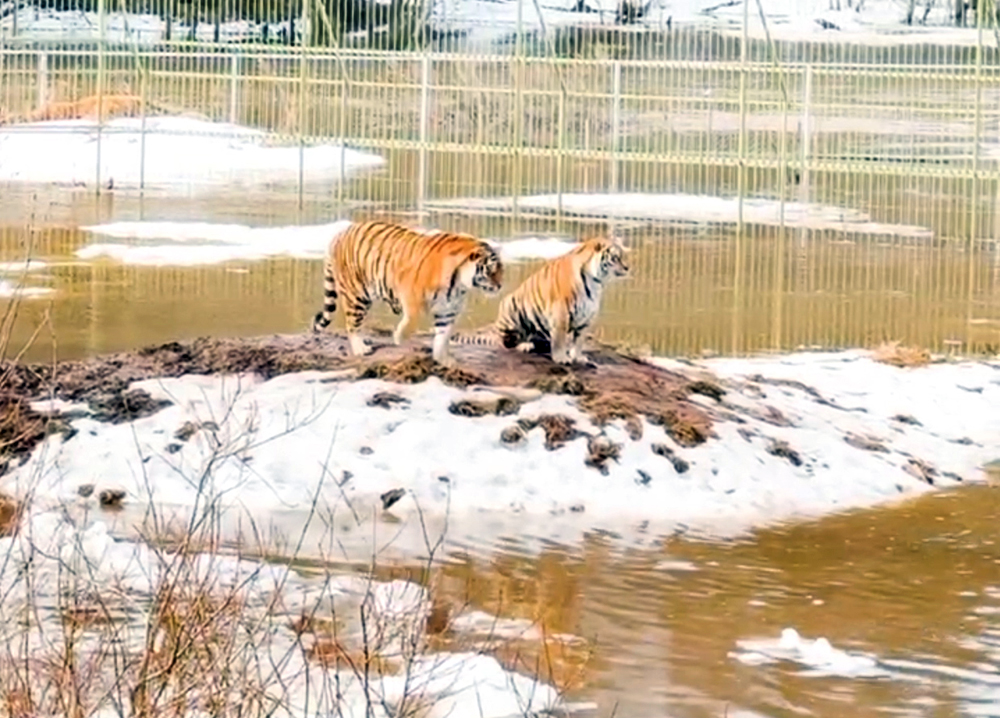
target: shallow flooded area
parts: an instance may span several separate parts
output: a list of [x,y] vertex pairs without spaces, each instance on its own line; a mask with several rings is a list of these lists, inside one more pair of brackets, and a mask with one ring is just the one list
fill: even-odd
[[[580,546],[550,546],[537,555],[521,552],[517,540],[492,548],[452,554],[439,581],[483,611],[543,621],[549,633],[571,633],[588,641],[592,657],[571,697],[597,703],[596,716],[845,716],[908,715],[919,716],[999,716],[997,652],[1000,641],[1000,548],[996,536],[1000,494],[990,488],[972,488],[927,497],[890,509],[866,510],[802,525],[762,530],[747,540],[719,543],[669,539],[652,546],[623,549],[606,536],[590,535]],[[793,659],[764,663],[740,642],[767,639],[756,651],[780,654],[779,637],[785,628],[795,628],[804,643],[826,637],[833,652],[803,650]],[[558,668],[577,667],[565,654],[551,654]],[[866,658],[875,660],[876,670],[864,671]]]
[[[958,243],[875,235],[810,233],[749,225],[740,237],[731,225],[627,222],[616,228],[634,249],[632,277],[609,287],[596,332],[602,339],[661,354],[735,353],[868,346],[892,339],[942,352],[991,351],[1000,348],[1000,252],[969,251]],[[34,296],[22,303],[13,342],[23,346],[48,311],[52,325],[39,334],[25,356],[32,359],[75,358],[198,336],[243,336],[304,331],[319,305],[322,266],[320,259],[250,258],[191,266],[130,265],[102,257],[80,259],[76,252],[88,244],[111,241],[81,228],[121,221],[214,222],[260,227],[328,224],[346,216],[331,202],[307,201],[301,209],[294,193],[275,193],[265,205],[232,192],[189,199],[104,195],[98,198],[86,192],[24,190],[10,187],[0,205],[0,262],[20,262],[29,256],[46,264],[22,277],[12,265],[0,278],[9,291],[21,280]],[[452,209],[427,216],[382,215],[420,224],[470,232],[499,241],[525,237],[580,238],[606,229],[595,220],[494,217]],[[474,296],[461,325],[467,328],[485,325],[495,317],[496,304]],[[533,265],[530,261],[509,266],[507,283],[514,287]],[[394,321],[384,306],[373,313],[373,322],[387,327]],[[125,240],[128,245],[157,247],[157,240]]]

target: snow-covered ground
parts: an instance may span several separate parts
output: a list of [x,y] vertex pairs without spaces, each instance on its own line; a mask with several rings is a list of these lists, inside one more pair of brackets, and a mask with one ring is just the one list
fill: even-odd
[[[200,553],[185,558],[110,535],[107,524],[79,497],[56,510],[29,513],[16,536],[0,538],[0,588],[5,599],[0,604],[0,645],[9,657],[32,667],[18,677],[43,696],[52,674],[44,668],[47,661],[61,661],[71,620],[78,617],[85,630],[71,634],[77,658],[87,665],[88,679],[80,684],[80,697],[99,715],[115,714],[115,696],[135,682],[134,670],[122,666],[139,664],[169,638],[173,623],[153,610],[168,590],[178,612],[192,611],[188,629],[205,641],[216,640],[228,649],[213,660],[212,671],[229,673],[229,681],[187,678],[184,701],[192,710],[220,699],[241,702],[249,691],[273,706],[273,715],[295,717],[322,714],[345,716],[389,716],[406,701],[429,705],[428,716],[479,715],[501,718],[564,705],[554,687],[504,668],[493,656],[474,650],[478,641],[531,640],[540,631],[530,622],[493,617],[494,632],[483,629],[482,614],[472,610],[453,616],[452,631],[467,638],[465,651],[431,650],[423,640],[432,600],[426,588],[404,581],[381,582],[354,574],[304,576],[284,565]],[[316,661],[318,643],[343,647],[344,656],[377,655],[391,670],[368,673],[344,657],[334,669]],[[337,632],[328,636],[322,630],[295,630],[294,623],[312,615],[321,621],[336,614]],[[213,607],[212,626],[198,626],[197,605]],[[198,650],[178,652],[177,674],[185,673],[183,662]],[[31,624],[14,617],[31,614]]]
[[[104,257],[132,265],[169,266],[189,266],[218,263],[233,260],[255,260],[276,256],[286,256],[311,259],[323,259],[332,238],[347,225],[347,220],[324,225],[304,225],[280,227],[255,227],[197,222],[166,222],[122,221],[107,224],[82,227],[83,231],[97,236],[129,241],[125,242],[94,242],[77,249],[76,256],[85,260]],[[573,246],[572,242],[555,238],[526,237],[494,243],[500,250],[504,261],[513,262],[529,259],[548,259],[563,254]]]
[[[294,525],[316,500],[350,524],[381,516],[380,494],[400,488],[409,494],[390,509],[406,526],[418,525],[417,507],[429,516],[446,517],[454,535],[487,541],[507,533],[571,541],[586,529],[603,528],[632,538],[676,530],[679,526],[710,535],[735,535],[762,524],[892,501],[942,487],[983,480],[977,467],[996,457],[995,437],[1000,429],[1000,364],[964,361],[902,370],[876,362],[860,351],[836,353],[808,353],[772,358],[710,360],[691,365],[660,359],[652,361],[691,372],[713,371],[729,391],[720,410],[731,418],[714,424],[715,437],[692,449],[673,444],[660,427],[644,424],[642,437],[633,441],[620,421],[600,429],[567,397],[547,394],[525,400],[516,416],[465,417],[449,413],[449,404],[477,392],[447,387],[434,378],[417,385],[393,385],[378,380],[346,381],[343,376],[309,372],[272,378],[196,376],[138,382],[135,386],[174,403],[149,417],[118,425],[99,422],[81,405],[72,438],[53,435],[37,448],[29,461],[3,478],[6,490],[56,505],[74,498],[80,485],[123,489],[133,507],[151,503],[182,512],[208,493],[235,515],[282,516]],[[589,443],[586,435],[552,451],[545,449],[542,429],[531,430],[521,443],[507,444],[500,437],[517,419],[558,413],[575,419],[580,431],[621,444],[621,458],[608,463],[607,475],[585,465]],[[186,423],[208,427],[184,442],[173,436]],[[379,391],[399,396],[382,407],[368,404]],[[683,471],[656,446],[665,446],[690,467]]]
[[[525,213],[553,214],[560,206],[566,216],[628,220],[645,220],[702,223],[736,223],[739,215],[739,199],[687,194],[597,193],[578,194],[568,193],[561,196],[555,194],[518,197],[518,208]],[[777,226],[783,222],[785,227],[924,238],[932,237],[931,230],[923,227],[874,222],[867,213],[854,209],[809,203],[787,202],[782,206],[776,199],[746,198],[743,202],[743,217],[745,223]],[[492,198],[465,198],[434,201],[428,205],[436,209],[509,210],[514,204],[510,197]]]
[[[761,0],[767,31],[772,39],[844,42],[877,45],[913,43],[972,44],[978,40],[975,29],[954,27],[953,3],[936,0],[916,0],[911,24],[906,24],[910,4],[904,0]],[[615,27],[618,0],[458,0],[432,0],[429,20],[436,31],[460,33],[471,45],[482,46],[507,41],[516,30],[519,14],[522,27],[528,32],[574,25]],[[657,28],[695,26],[735,33],[742,32],[744,3],[715,0],[654,0],[634,3],[637,7],[646,7],[646,13],[636,20],[635,26]],[[16,16],[17,37],[24,39],[77,42],[94,41],[98,35],[98,18],[96,12],[62,11],[24,6]],[[111,13],[106,18],[107,37],[114,42],[153,44],[166,38],[165,20],[153,14]],[[264,24],[244,21],[229,21],[219,24],[220,42],[235,42],[263,39]],[[753,38],[765,37],[765,28],[755,1],[748,4],[748,32]],[[212,22],[199,22],[194,38],[205,43],[214,39],[215,28]],[[188,40],[192,34],[190,26],[180,21],[172,28],[172,40]],[[12,35],[15,25],[13,11],[0,18],[0,34]],[[288,32],[287,22],[268,25],[268,37],[282,39]],[[994,42],[988,31],[985,42]]]
[[141,186],[167,191],[185,191],[208,187],[261,187],[298,182],[301,162],[304,182],[334,182],[340,179],[343,166],[345,176],[384,165],[383,157],[330,144],[311,146],[272,146],[266,133],[252,128],[185,117],[158,116],[146,118],[144,131],[141,118],[118,118],[107,121],[99,133],[96,121],[84,119],[27,123],[0,128],[0,182],[25,182],[93,186],[98,177],[98,156],[101,162],[99,175],[102,186],[131,189]]

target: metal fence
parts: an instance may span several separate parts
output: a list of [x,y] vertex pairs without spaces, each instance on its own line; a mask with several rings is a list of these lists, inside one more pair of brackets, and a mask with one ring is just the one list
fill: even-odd
[[[39,21],[59,15],[57,6],[13,11],[0,26],[0,106],[12,132],[35,130],[29,121],[85,113],[81,98],[96,97],[97,147],[122,131],[136,134],[137,187],[145,189],[160,157],[147,154],[149,136],[186,130],[156,126],[151,118],[188,113],[212,120],[219,135],[261,129],[265,143],[299,149],[297,169],[270,189],[297,193],[299,204],[322,200],[354,215],[404,214],[445,226],[578,234],[609,222],[647,250],[654,269],[641,289],[623,290],[619,314],[650,311],[662,319],[698,302],[696,292],[725,292],[726,328],[710,341],[673,337],[652,342],[665,350],[681,344],[739,351],[813,344],[862,344],[899,337],[939,348],[953,343],[976,350],[1000,348],[1000,76],[995,14],[988,2],[943,40],[918,34],[830,41],[824,37],[797,40],[774,33],[762,4],[747,0],[729,27],[677,26],[649,6],[624,3],[565,22],[534,0],[499,1],[495,19],[478,23],[446,15],[454,3],[331,3],[324,0],[263,4],[253,14],[236,3],[95,3],[78,10],[90,31]],[[316,174],[308,150],[326,144],[340,149],[341,161]],[[856,318],[847,322],[830,303],[811,307],[824,292],[835,294]],[[348,150],[381,156],[379,167],[351,168]],[[711,282],[685,296],[674,294],[673,282],[710,277]],[[902,322],[882,322],[870,312],[899,314],[898,293],[911,297]],[[104,183],[99,149],[87,186],[100,193]],[[139,119],[125,130],[112,120],[116,111]],[[712,253],[691,255],[686,241],[698,241]]]

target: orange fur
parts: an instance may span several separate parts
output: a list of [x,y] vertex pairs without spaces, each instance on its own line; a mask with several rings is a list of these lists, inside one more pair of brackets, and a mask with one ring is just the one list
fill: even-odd
[[142,98],[131,95],[105,95],[101,97],[94,95],[71,101],[49,103],[29,116],[31,121],[40,121],[70,119],[97,119],[99,110],[103,120],[113,116],[133,116],[139,112],[142,106]]
[[502,283],[503,268],[498,255],[488,244],[470,235],[441,232],[423,232],[395,224],[375,221],[353,224],[331,241],[324,269],[324,307],[314,320],[314,332],[328,326],[339,294],[343,296],[348,334],[355,354],[362,354],[368,351],[356,334],[373,300],[384,299],[396,314],[403,314],[394,336],[397,345],[403,341],[416,320],[425,309],[430,309],[435,317],[434,359],[442,363],[448,360],[447,344],[454,322],[463,305],[464,296],[469,289],[478,288],[490,293],[498,291]]
[[548,344],[554,360],[563,364],[576,360],[581,334],[597,316],[604,282],[609,278],[627,274],[628,268],[623,258],[624,248],[610,239],[596,238],[584,241],[566,254],[549,261],[533,274],[514,292],[502,301],[495,327],[505,348],[524,347],[528,344]]

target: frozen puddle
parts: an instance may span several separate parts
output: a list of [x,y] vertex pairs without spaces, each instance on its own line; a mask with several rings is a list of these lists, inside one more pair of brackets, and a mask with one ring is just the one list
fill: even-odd
[[[278,256],[322,260],[333,237],[347,227],[349,222],[344,220],[329,224],[274,227],[251,227],[242,225],[192,222],[125,221],[82,227],[84,231],[101,238],[129,240],[125,242],[96,241],[76,250],[76,256],[84,261],[102,257],[130,265],[161,266],[198,266],[237,260],[252,261]],[[504,261],[513,262],[535,259],[551,259],[568,251],[576,244],[561,238],[527,237],[504,241],[491,241],[499,250]]]
[[[140,186],[167,191],[226,186],[246,187],[298,182],[300,169],[300,148],[296,146],[272,146],[267,133],[251,128],[184,117],[156,116],[145,118],[145,128],[140,118],[119,118],[106,121],[99,133],[96,121],[83,119],[16,124],[0,129],[0,181],[92,185],[98,178],[98,155],[100,159],[100,183],[118,188],[134,189]],[[331,181],[385,164],[382,157],[330,144],[301,148],[302,177],[305,182]]]

